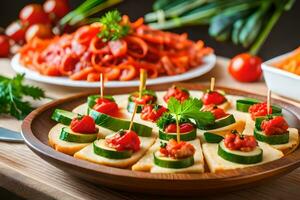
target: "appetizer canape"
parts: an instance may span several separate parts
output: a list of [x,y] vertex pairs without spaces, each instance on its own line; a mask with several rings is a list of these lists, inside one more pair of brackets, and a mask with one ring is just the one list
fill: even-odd
[[190,94],[188,90],[182,87],[180,87],[173,85],[172,87],[168,89],[167,93],[165,94],[163,98],[166,103],[168,102],[171,97],[173,97],[179,101],[182,102],[186,100],[190,97]]
[[288,124],[284,118],[283,116],[273,116],[269,115],[265,117],[256,118],[255,123],[254,135],[257,140],[263,142],[267,143],[271,145],[275,148],[282,151],[285,155],[286,154],[292,151],[297,147],[299,143],[299,139],[298,130],[294,128],[289,128]]
[[232,169],[243,168],[255,165],[257,165],[272,161],[283,157],[283,153],[280,151],[273,148],[268,144],[256,141],[255,137],[251,136],[247,136],[241,135],[237,132],[233,132],[226,135],[224,139],[219,143],[204,143],[202,146],[204,155],[210,171],[214,173]]
[[[98,138],[98,129],[96,126],[94,119],[89,116],[75,116],[76,114],[73,115],[74,118],[69,121],[71,119],[63,116],[64,115],[59,115],[59,112],[62,112],[70,116],[74,113],[69,113],[66,111],[56,110],[53,115],[59,121],[64,122],[65,125],[61,124],[58,124],[51,129],[48,136],[49,140],[49,143],[55,150],[71,155],[80,150]],[[66,125],[70,124],[70,126]]]
[[147,105],[151,104],[155,104],[157,100],[157,97],[154,91],[150,90],[143,90],[141,99],[137,97],[139,97],[139,93],[138,91],[130,94],[128,98],[127,112],[131,113],[134,111],[135,103],[139,104],[138,105],[137,109],[137,113],[141,113],[144,106]]
[[153,122],[156,122],[166,111],[167,113],[167,108],[166,108],[163,106],[156,104],[151,104],[143,106],[143,108],[140,116],[142,120]]

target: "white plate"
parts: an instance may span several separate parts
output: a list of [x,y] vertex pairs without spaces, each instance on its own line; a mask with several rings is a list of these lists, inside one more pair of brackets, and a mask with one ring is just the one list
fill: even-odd
[[[20,64],[19,59],[20,55],[16,54],[12,59],[11,63],[12,67],[16,72],[21,73],[25,73],[25,78],[36,81],[50,84],[67,86],[74,87],[96,88],[100,86],[98,82],[76,81],[70,79],[66,77],[52,77],[39,74],[39,73],[29,69]],[[199,66],[194,68],[183,74],[172,76],[164,76],[153,79],[147,80],[147,85],[156,85],[164,83],[170,83],[175,82],[182,81],[198,77],[208,72],[215,66],[216,60],[216,54],[210,54],[203,59],[203,64]],[[132,87],[140,85],[138,80],[133,80],[131,81],[110,81],[106,82],[105,87],[115,88],[122,87]]]
[[262,64],[262,68],[265,80],[268,87],[272,91],[282,96],[290,98],[294,100],[300,101],[300,76],[281,69],[279,69],[273,66],[273,63],[275,63],[284,59],[291,55],[294,52],[289,52],[289,53],[279,56],[267,61]]

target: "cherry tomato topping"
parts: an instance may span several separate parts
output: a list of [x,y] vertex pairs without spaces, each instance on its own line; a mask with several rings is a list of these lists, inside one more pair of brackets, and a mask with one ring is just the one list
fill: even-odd
[[152,103],[155,101],[155,97],[151,95],[147,94],[145,94],[140,98],[138,98],[138,94],[135,94],[131,96],[131,101],[132,101],[140,105],[144,105]]
[[243,53],[238,55],[231,59],[228,69],[230,74],[237,80],[241,82],[254,82],[260,80],[262,74],[261,65],[262,61],[261,58],[257,57],[258,56],[253,56],[247,53]]
[[14,21],[16,22],[12,22],[7,28],[6,27],[5,34],[13,40],[18,43],[21,43],[25,41],[25,34],[26,28],[18,21]]
[[163,114],[163,112],[164,114],[167,110],[168,109],[162,106],[154,105],[150,105],[150,104],[148,105],[144,105],[141,113],[141,119],[150,121],[154,122],[158,120]]
[[63,17],[68,13],[70,9],[68,4],[67,1],[57,0],[47,0],[43,5],[43,7],[44,11],[48,14],[51,20],[55,21]]
[[0,35],[0,57],[8,57],[10,52],[10,46],[9,39],[8,37],[4,35]]
[[256,148],[257,144],[256,138],[253,136],[245,136],[240,135],[237,133],[230,133],[225,135],[224,142],[225,146],[231,150],[238,150],[247,152],[251,151]]
[[38,4],[29,4],[22,9],[19,14],[19,17],[23,24],[29,25],[38,24],[36,23],[45,24],[50,24],[50,21],[48,16],[44,11],[42,6]]
[[263,130],[266,135],[277,135],[286,133],[288,128],[288,125],[285,119],[281,116],[277,116],[272,119],[266,120],[263,121],[261,125],[261,129]]
[[107,145],[117,150],[118,151],[131,150],[135,152],[139,150],[140,150],[140,140],[137,134],[133,131],[119,131],[113,136],[106,139]]
[[219,108],[215,108],[211,110],[211,113],[214,115],[215,119],[219,119],[224,117],[228,115],[223,109]]
[[187,142],[182,141],[178,142],[176,140],[172,139],[166,144],[166,146],[165,147],[161,147],[160,149],[160,153],[167,157],[178,158],[178,159],[183,158],[189,157],[194,155],[195,151],[195,150],[194,146]]
[[114,102],[110,101],[106,99],[104,99],[98,98],[96,103],[93,108],[95,110],[101,113],[107,114],[108,115],[112,115],[116,114],[116,113],[118,110],[118,105]]
[[179,87],[174,86],[170,88],[169,88],[167,92],[163,98],[165,102],[169,102],[167,101],[172,97],[176,98],[178,101],[182,102],[189,98],[189,93],[184,89],[179,88]]
[[[249,107],[249,108],[248,112],[250,113],[253,120],[257,117],[266,116],[268,114],[267,107],[267,103],[265,102],[263,103],[261,103],[255,104]],[[270,107],[269,112],[269,114],[272,114],[272,107]]]
[[97,131],[97,130],[94,119],[92,117],[88,116],[84,116],[82,117],[74,118],[71,122],[70,126],[72,131],[79,133],[83,133],[81,134],[88,133],[96,133]]
[[208,105],[212,104],[215,105],[219,105],[225,102],[226,100],[226,98],[222,94],[217,91],[209,91],[203,95],[202,100],[204,104],[204,105]]
[[[194,127],[191,123],[183,123],[179,125],[180,133],[186,133],[191,131],[195,128]],[[175,123],[174,123],[167,125],[164,131],[168,133],[176,133],[177,131],[177,127]]]

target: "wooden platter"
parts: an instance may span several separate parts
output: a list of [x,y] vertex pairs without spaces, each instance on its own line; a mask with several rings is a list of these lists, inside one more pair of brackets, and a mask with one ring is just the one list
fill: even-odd
[[[48,145],[48,132],[56,123],[49,118],[55,108],[70,110],[83,103],[86,102],[86,97],[92,93],[81,94],[54,101],[39,108],[32,112],[24,121],[22,125],[22,133],[28,147],[43,159],[66,172],[86,180],[93,183],[121,190],[134,192],[167,195],[180,195],[184,196],[197,195],[201,195],[219,192],[226,192],[256,185],[288,173],[300,166],[300,148],[298,148],[292,153],[278,160],[261,165],[244,169],[229,170],[229,171],[218,173],[188,174],[153,174],[146,172],[138,172],[125,169],[121,169],[109,167],[92,163],[72,157],[56,151]],[[290,126],[300,129],[300,109],[292,105],[279,100],[274,99],[273,103],[283,107],[283,114],[287,120]],[[265,100],[266,97],[228,88],[218,88],[223,90],[228,94],[255,98]],[[125,94],[134,91],[136,88],[119,89],[115,88],[105,91],[110,95]],[[208,87],[206,86],[194,84],[176,84],[191,90],[202,90]],[[167,84],[165,85],[153,86],[148,88],[158,91],[165,90],[172,85]]]

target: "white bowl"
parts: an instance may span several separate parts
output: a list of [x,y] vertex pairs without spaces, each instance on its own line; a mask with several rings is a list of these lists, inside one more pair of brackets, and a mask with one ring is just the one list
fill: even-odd
[[289,56],[293,52],[290,52],[267,61],[262,64],[262,68],[265,80],[268,87],[271,91],[278,94],[279,95],[290,98],[294,100],[300,101],[300,76],[284,70],[276,68],[273,64]]

